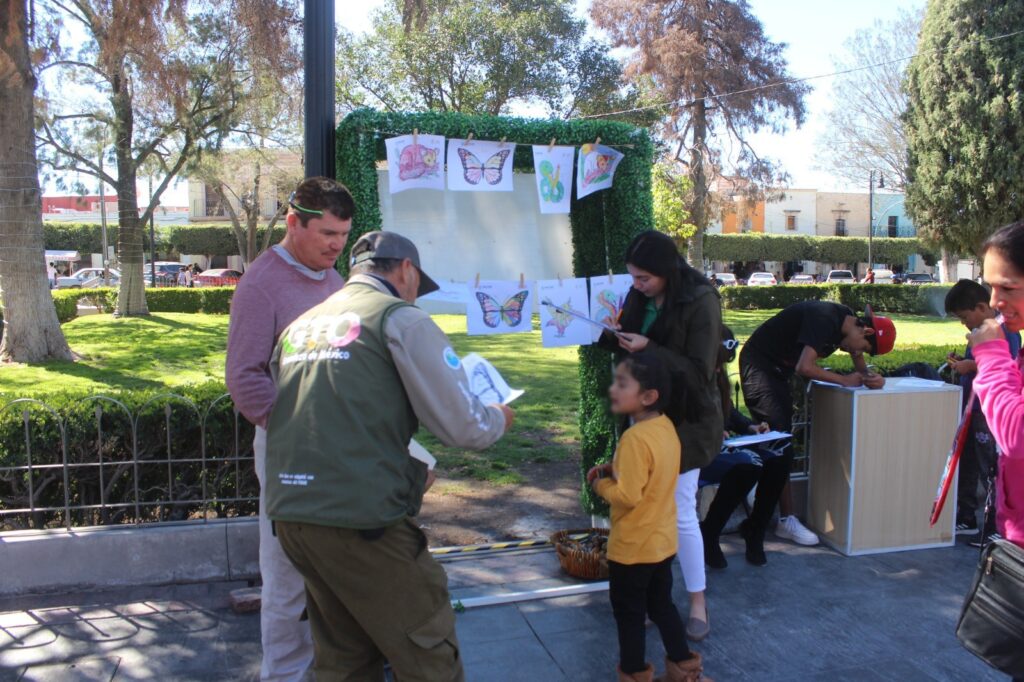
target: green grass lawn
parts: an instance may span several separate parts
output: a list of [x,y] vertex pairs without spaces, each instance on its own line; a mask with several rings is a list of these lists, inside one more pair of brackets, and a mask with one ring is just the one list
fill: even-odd
[[[108,315],[85,316],[64,325],[65,334],[79,362],[0,366],[0,400],[63,391],[100,393],[112,389],[160,389],[213,380],[222,382],[228,318],[222,315],[160,313],[144,318],[115,319]],[[525,389],[527,393],[514,404],[518,419],[512,432],[484,455],[443,447],[429,434],[422,434],[424,444],[438,455],[446,473],[500,483],[513,483],[522,479],[516,469],[527,463],[565,459],[578,447],[577,409],[578,405],[577,348],[542,348],[539,330],[528,334],[467,337],[464,316],[442,315],[435,318],[451,339],[454,348],[461,356],[475,351],[491,360],[512,387]],[[920,316],[893,315],[898,331],[897,351],[927,347],[963,346],[965,330],[954,320]],[[742,342],[773,311],[726,311],[725,318]],[[838,353],[832,366],[840,366],[845,354]]]

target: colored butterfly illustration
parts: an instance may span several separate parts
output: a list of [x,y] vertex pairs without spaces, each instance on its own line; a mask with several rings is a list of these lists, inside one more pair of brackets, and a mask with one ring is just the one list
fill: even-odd
[[599,292],[596,298],[596,302],[605,310],[600,311],[597,320],[606,324],[613,325],[618,322],[619,316],[624,303],[625,295],[607,289]]
[[499,305],[495,299],[487,294],[477,291],[476,296],[483,313],[483,321],[488,327],[497,328],[502,322],[510,327],[518,327],[523,319],[523,308],[529,294],[529,290],[523,290],[508,298],[504,303]]
[[565,192],[564,184],[560,180],[560,166],[556,167],[548,160],[545,160],[540,163],[539,169],[543,177],[540,184],[540,193],[543,200],[552,203],[558,203],[563,199]]
[[567,300],[562,306],[558,306],[564,310],[559,310],[553,306],[549,305],[549,311],[551,318],[544,326],[554,326],[556,329],[556,336],[560,338],[564,337],[565,331],[574,318],[568,311],[571,310],[571,300]]
[[504,398],[497,388],[493,379],[484,365],[477,365],[474,370],[470,379],[470,391],[479,398],[482,403],[486,405],[503,403]]
[[480,161],[476,155],[464,148],[458,148],[457,152],[464,168],[464,178],[467,183],[474,185],[478,185],[483,178],[489,185],[498,185],[502,181],[504,163],[511,152],[510,148],[502,150],[493,155],[484,162]]

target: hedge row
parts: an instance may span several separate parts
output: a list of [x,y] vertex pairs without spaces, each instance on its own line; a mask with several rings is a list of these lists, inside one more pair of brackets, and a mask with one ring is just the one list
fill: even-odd
[[[10,514],[0,517],[0,530],[117,524],[248,515],[256,513],[255,501],[232,501],[259,495],[253,467],[233,460],[235,456],[251,456],[253,427],[236,413],[222,382],[211,382],[206,384],[144,391],[103,390],[103,396],[121,402],[129,413],[108,400],[95,400],[96,393],[47,391],[43,399],[65,425],[68,465],[103,462],[103,467],[85,466],[71,468],[67,495],[71,506],[108,504],[125,506],[73,511],[67,517],[63,512],[65,497],[62,472],[61,425],[51,412],[36,404],[21,404],[0,410],[0,467],[26,465],[30,450],[33,467],[38,467],[32,476],[34,507],[56,507],[58,511]],[[0,510],[30,507],[27,476],[10,475],[0,478]],[[132,421],[136,420],[136,439],[132,439]],[[28,413],[27,435],[22,410]],[[8,402],[0,398],[0,409]]]
[[[230,224],[190,224],[186,225],[157,225],[155,231],[157,250],[163,255],[173,252],[178,253],[224,256],[237,255],[239,249]],[[83,254],[102,253],[102,228],[101,224],[85,223],[44,222],[44,247],[49,250],[73,250]],[[118,226],[115,220],[108,223],[108,245],[116,245],[118,241]],[[284,230],[283,226],[274,229],[272,244],[283,239]],[[144,229],[143,234],[144,250],[149,253],[149,229]],[[264,232],[262,227],[258,233],[261,240]]]
[[[150,312],[206,313],[211,314],[228,314],[235,287],[168,288],[146,289],[147,305]],[[59,321],[63,323],[75,319],[79,302],[97,306],[107,313],[112,313],[115,307],[118,289],[98,287],[89,289],[56,290],[52,293]]]
[[[238,255],[238,244],[233,228],[227,224],[220,225],[173,225],[164,227],[164,240],[175,252],[183,254],[197,254],[221,256]],[[273,230],[270,244],[276,244],[284,238],[285,228],[282,221]],[[265,225],[257,228],[257,243],[261,243],[266,231]]]
[[941,284],[919,285],[865,284],[783,285],[772,286],[729,286],[720,289],[724,308],[750,310],[783,308],[794,303],[807,300],[825,300],[841,303],[858,311],[870,303],[876,310],[894,313],[927,314],[942,314],[944,307],[944,298],[951,286]]
[[[827,237],[803,235],[787,235],[756,233],[738,234],[705,234],[704,249],[705,257],[712,261],[743,262],[776,261],[780,262],[797,261],[812,261],[822,263],[851,263],[868,262],[868,240],[864,237]],[[872,260],[882,263],[903,263],[912,255],[919,254],[931,265],[939,257],[934,248],[917,238],[875,238],[873,242]]]

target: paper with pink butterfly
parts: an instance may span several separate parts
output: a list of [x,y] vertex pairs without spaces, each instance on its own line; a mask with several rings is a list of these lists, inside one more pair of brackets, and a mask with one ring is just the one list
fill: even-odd
[[455,191],[476,191],[483,192],[502,191],[509,192],[514,191],[512,173],[512,159],[515,149],[515,143],[474,140],[469,141],[465,140],[449,140],[447,155],[448,179],[448,189]]
[[421,189],[444,190],[445,182],[443,162],[445,142],[444,136],[421,134],[416,136],[408,135],[385,139],[387,155],[390,194],[412,189]]
[[[543,347],[554,347],[578,345],[589,345],[592,341],[592,325],[567,313],[571,311],[586,318],[590,317],[588,313],[588,303],[587,280],[582,278],[577,279],[543,280],[537,282],[538,302],[542,302],[540,306],[540,316]],[[563,311],[561,311],[542,303],[548,300]]]
[[[591,318],[613,327],[618,323],[624,301],[629,290],[632,286],[632,276],[628,274],[616,274],[591,277],[589,281],[590,285],[590,299],[589,303]],[[592,337],[595,342],[600,336],[603,330],[595,327],[592,331]]]
[[592,193],[612,187],[615,172],[619,163],[624,155],[609,147],[597,144],[585,144],[580,147],[578,155],[576,184],[578,200]]
[[524,287],[517,281],[481,280],[479,284],[470,288],[470,299],[467,305],[467,335],[485,335],[532,332],[532,318],[531,313],[533,301],[530,282],[526,282]]

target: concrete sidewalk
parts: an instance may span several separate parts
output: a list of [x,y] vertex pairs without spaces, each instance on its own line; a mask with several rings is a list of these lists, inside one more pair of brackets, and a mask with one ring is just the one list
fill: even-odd
[[[712,636],[695,647],[706,657],[706,673],[717,680],[940,681],[1006,680],[961,648],[952,632],[976,562],[977,550],[964,547],[847,558],[826,549],[768,542],[769,565],[753,568],[743,561],[741,540],[732,536],[724,542],[730,567],[708,577]],[[0,601],[0,681],[129,680],[257,680],[260,655],[258,614],[236,615],[228,607],[229,592],[245,583],[216,583],[16,598]],[[458,615],[458,628],[468,680],[485,682],[583,680],[613,680],[618,644],[606,592],[474,609]],[[446,563],[453,599],[573,583],[561,576],[552,551],[461,558]],[[649,657],[660,670],[661,648],[655,628],[648,635]],[[677,572],[676,601],[685,609],[686,596]]]

